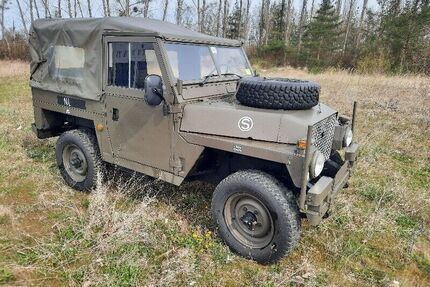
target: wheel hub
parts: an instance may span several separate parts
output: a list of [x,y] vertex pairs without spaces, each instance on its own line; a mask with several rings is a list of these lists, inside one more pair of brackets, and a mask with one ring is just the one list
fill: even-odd
[[255,214],[253,212],[247,211],[240,219],[243,224],[251,231],[253,231],[255,226],[257,223],[257,218]]
[[76,182],[80,182],[84,181],[87,175],[88,170],[88,166],[87,161],[83,152],[77,145],[73,144],[69,144],[64,147],[62,157],[63,155],[63,163],[68,175]]
[[78,155],[74,155],[76,156],[70,160],[70,162],[73,167],[78,169],[79,168],[82,166],[82,161],[79,157]]
[[226,201],[224,209],[224,216],[226,224],[230,231],[237,240],[250,248],[262,248],[270,244],[274,235],[274,228],[272,216],[266,206],[257,198],[246,193],[235,193]]

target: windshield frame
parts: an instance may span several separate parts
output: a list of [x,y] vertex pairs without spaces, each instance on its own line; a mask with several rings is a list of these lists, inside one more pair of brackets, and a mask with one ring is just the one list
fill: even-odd
[[[254,72],[247,56],[242,46],[225,45],[204,43],[188,42],[163,41],[163,48],[165,52],[166,66],[172,81],[174,83],[181,81],[183,85],[192,85],[201,84],[205,77],[201,77],[200,79],[184,80],[175,77],[172,64],[169,58],[167,49],[166,44],[184,45],[193,46],[203,46],[207,48],[216,69],[216,75],[207,80],[207,83],[228,81],[239,80],[239,77],[234,75],[223,75],[219,66],[212,51],[211,47],[220,48],[234,48],[239,49],[246,62],[246,64],[251,72],[250,76],[254,76]],[[247,75],[243,77],[247,77]]]

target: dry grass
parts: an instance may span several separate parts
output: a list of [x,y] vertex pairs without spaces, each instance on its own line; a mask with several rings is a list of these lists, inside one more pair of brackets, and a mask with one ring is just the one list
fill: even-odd
[[2,60],[0,63],[0,77],[4,78],[6,77],[21,76],[24,74],[28,74],[29,70],[29,64],[26,62],[20,61],[16,61]]
[[287,258],[274,266],[262,266],[234,255],[225,246],[212,232],[213,226],[208,213],[212,186],[199,183],[185,184],[178,188],[168,184],[144,178],[116,173],[110,177],[112,182],[102,185],[92,194],[77,193],[64,186],[56,170],[53,151],[54,140],[38,141],[29,129],[32,119],[31,98],[26,79],[28,71],[26,64],[13,62],[0,62],[0,231],[0,284],[11,286],[57,286],[61,285],[86,286],[340,286],[430,286],[430,95],[428,78],[410,77],[363,76],[334,71],[313,75],[303,71],[283,68],[264,71],[262,74],[312,79],[322,85],[322,101],[348,114],[355,99],[360,103],[357,140],[362,143],[360,161],[349,188],[339,194],[333,215],[316,229],[304,224],[300,246]]

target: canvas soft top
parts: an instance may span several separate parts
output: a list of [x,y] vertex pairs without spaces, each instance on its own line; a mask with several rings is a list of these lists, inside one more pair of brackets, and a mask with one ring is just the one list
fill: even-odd
[[[134,17],[108,17],[102,18],[58,19],[40,19],[33,22],[29,37],[31,60],[31,69],[30,86],[55,92],[87,99],[98,100],[102,93],[102,35],[109,33],[119,33],[123,35],[151,34],[169,41],[175,41],[212,44],[217,45],[238,46],[242,45],[239,41],[215,37],[196,32],[174,24],[153,19]],[[69,69],[64,69],[68,74],[62,74],[58,70],[59,64]],[[54,53],[57,58],[53,57]]]

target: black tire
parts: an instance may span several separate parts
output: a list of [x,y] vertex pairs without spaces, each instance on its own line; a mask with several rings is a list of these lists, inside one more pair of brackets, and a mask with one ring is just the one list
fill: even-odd
[[236,95],[237,100],[242,104],[247,106],[259,108],[272,109],[297,110],[309,109],[318,104],[319,100],[320,87],[318,84],[308,81],[294,79],[280,78],[266,78],[255,77],[251,78],[242,78],[239,82],[239,86]]
[[[277,179],[266,173],[255,170],[244,170],[232,174],[219,183],[214,192],[212,200],[212,212],[214,220],[218,226],[218,233],[225,242],[234,252],[263,264],[270,264],[278,261],[290,252],[297,245],[300,235],[300,214],[293,194],[289,191]],[[252,202],[247,198],[255,198],[256,202],[264,206],[270,217],[270,220],[265,220],[262,214],[260,226],[271,237],[261,234],[255,236],[253,232],[257,232],[257,227],[253,230],[248,228],[258,226],[258,213],[254,217],[255,221],[250,224],[245,218],[249,212],[245,207],[248,202]],[[234,204],[234,210],[241,209],[237,212],[230,212],[231,208],[231,199],[240,196],[244,197]],[[268,229],[264,226],[264,222],[272,223],[272,227]],[[252,233],[251,237],[247,235],[242,236],[247,233]],[[246,212],[241,217],[239,212]],[[240,217],[240,220],[232,219],[236,217]],[[232,220],[228,219],[230,214]]]
[[[56,144],[56,160],[60,173],[67,184],[73,188],[82,191],[89,191],[95,188],[101,176],[102,170],[102,163],[96,137],[92,131],[85,129],[78,129],[65,132],[61,134]],[[73,159],[78,159],[79,169],[72,164]]]

